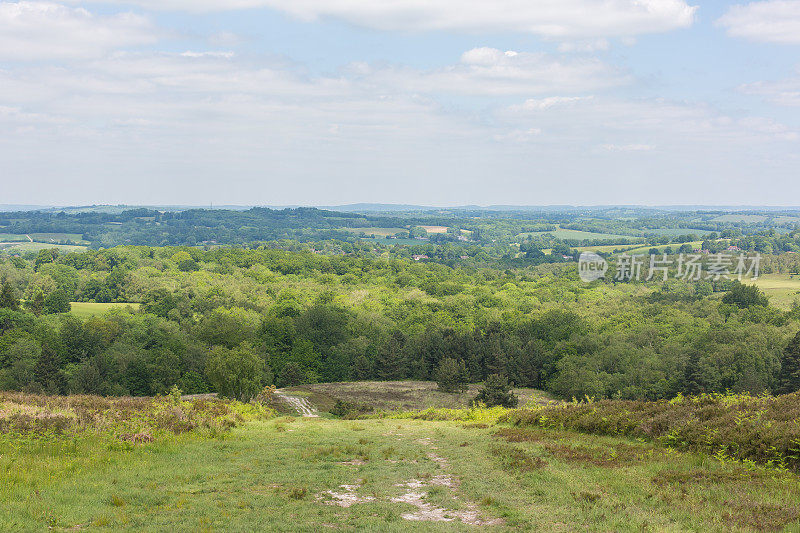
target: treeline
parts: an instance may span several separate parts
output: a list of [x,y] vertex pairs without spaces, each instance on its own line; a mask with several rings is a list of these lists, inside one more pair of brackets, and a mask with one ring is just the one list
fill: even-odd
[[[243,398],[265,385],[365,379],[434,379],[444,361],[456,361],[474,382],[499,373],[518,386],[538,387],[565,398],[590,396],[638,399],[670,398],[680,392],[776,392],[787,367],[787,345],[799,328],[797,313],[772,309],[757,288],[735,285],[723,296],[677,280],[657,285],[598,283],[588,285],[577,280],[574,264],[547,264],[523,269],[451,268],[440,264],[353,256],[333,256],[275,250],[124,247],[108,250],[69,254],[41,253],[31,258],[6,258],[0,264],[0,388],[32,391],[148,395],[164,392],[176,383],[187,394],[215,390]],[[83,320],[63,311],[75,300],[141,303],[139,311],[120,310]]]

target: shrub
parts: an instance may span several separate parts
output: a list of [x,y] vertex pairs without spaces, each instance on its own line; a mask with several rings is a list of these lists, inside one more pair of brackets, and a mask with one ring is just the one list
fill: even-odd
[[330,413],[341,418],[349,418],[357,416],[360,414],[371,412],[372,408],[365,404],[337,399],[333,408],[330,409]]
[[260,391],[265,381],[271,381],[271,377],[265,369],[264,362],[249,343],[244,342],[235,348],[229,349],[219,346],[214,348],[211,353],[206,365],[206,372],[209,379],[221,396],[248,401]]
[[498,374],[491,374],[486,379],[483,387],[479,392],[474,401],[477,403],[482,403],[489,407],[500,406],[509,408],[516,407],[518,403],[518,398],[513,393],[506,377]]
[[564,404],[557,406],[512,411],[500,420],[520,426],[532,426],[570,429],[593,434],[622,435],[653,440],[670,447],[704,452],[721,457],[728,457],[738,460],[750,460],[764,464],[800,470],[800,426],[797,422],[800,417],[800,392],[776,397],[723,394],[704,394],[692,397],[679,396],[672,401],[630,401],[604,400],[597,402]]
[[451,393],[458,393],[465,392],[468,387],[468,377],[465,365],[463,361],[450,358],[445,358],[440,364],[436,372],[436,380],[440,391]]

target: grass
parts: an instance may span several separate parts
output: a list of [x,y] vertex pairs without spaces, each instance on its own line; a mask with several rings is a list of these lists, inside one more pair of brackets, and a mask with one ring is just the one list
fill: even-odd
[[74,315],[82,318],[86,318],[103,314],[114,309],[125,309],[130,308],[134,311],[138,310],[141,304],[137,303],[104,303],[82,302],[71,302],[71,310]]
[[800,299],[800,275],[794,274],[761,274],[757,280],[753,281],[766,295],[770,297],[770,303],[776,307],[786,310],[790,309],[792,304],[795,300]]
[[408,232],[408,228],[397,227],[389,228],[370,227],[356,228],[346,227],[339,230],[350,232],[357,234],[363,233],[368,236],[382,237],[391,236],[401,232]]
[[566,428],[595,434],[622,435],[656,441],[670,447],[703,452],[723,460],[734,460],[752,464],[758,463],[800,472],[800,392],[776,397],[755,397],[745,394],[706,394],[695,397],[678,397],[670,401],[619,401],[605,400],[597,402],[560,404],[534,409],[513,411],[501,419],[522,427],[539,427]]
[[87,250],[87,246],[75,245],[70,245],[50,244],[38,242],[21,242],[20,244],[12,243],[8,245],[5,243],[0,243],[2,246],[1,250],[13,253],[18,253],[30,251],[37,251],[55,248],[65,253],[74,252],[81,252]]
[[640,245],[606,245],[602,246],[583,246],[573,248],[579,252],[587,251],[608,253],[620,251],[625,251],[640,248]]
[[717,222],[729,222],[758,223],[763,222],[767,220],[767,216],[763,215],[757,215],[753,214],[749,215],[739,214],[728,214],[724,215],[721,215],[711,220]]
[[[349,382],[303,385],[284,389],[290,393],[300,393],[307,394],[310,402],[321,411],[330,411],[337,399],[367,406],[372,410],[420,410],[430,408],[463,408],[469,406],[481,387],[476,384],[471,385],[465,393],[453,394],[438,391],[436,382],[406,380],[390,382]],[[520,407],[529,403],[545,404],[552,399],[545,392],[534,389],[516,389],[515,393],[520,397]]]
[[686,243],[672,244],[652,246],[641,246],[625,250],[625,253],[630,254],[649,254],[651,249],[654,248],[658,249],[660,253],[663,253],[666,248],[672,248],[673,252],[676,252],[684,244],[690,245],[693,249],[697,249],[701,248],[704,241],[693,241]]
[[4,243],[21,242],[30,242],[26,235],[18,234],[0,233],[0,242]]
[[249,421],[215,437],[197,433],[157,434],[151,443],[111,447],[110,441],[92,433],[37,439],[6,434],[0,465],[0,530],[165,531],[317,531],[331,529],[378,531],[475,531],[479,527],[495,531],[528,530],[545,531],[744,531],[798,530],[800,487],[797,476],[753,466],[749,469],[707,456],[680,452],[619,437],[588,435],[564,430],[407,419],[344,420],[283,418]]
[[426,225],[422,225],[418,227],[425,229],[427,233],[432,234],[442,234],[447,233],[449,228],[446,226]]
[[524,233],[517,235],[517,237],[523,237],[540,236],[543,234],[548,233],[559,239],[578,240],[604,240],[608,239],[629,240],[636,240],[641,238],[630,236],[616,234],[602,233],[597,233],[570,229],[558,228],[558,229],[544,232]]

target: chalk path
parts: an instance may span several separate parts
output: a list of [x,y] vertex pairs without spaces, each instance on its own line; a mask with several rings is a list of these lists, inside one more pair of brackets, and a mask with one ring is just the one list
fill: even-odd
[[293,396],[280,391],[277,391],[274,395],[289,404],[300,414],[304,417],[319,417],[318,411],[310,403],[306,398],[299,396]]

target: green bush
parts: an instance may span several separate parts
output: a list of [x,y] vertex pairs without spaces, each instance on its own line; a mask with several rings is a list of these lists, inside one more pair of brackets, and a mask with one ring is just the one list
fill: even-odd
[[523,409],[510,412],[500,420],[516,425],[571,429],[592,434],[623,435],[654,440],[671,447],[703,452],[715,455],[800,470],[800,396],[800,392],[776,397],[723,394],[706,394],[690,397],[679,396],[672,401],[626,401],[606,400],[595,402],[566,404],[536,409]]
[[509,408],[516,407],[518,403],[518,397],[512,393],[507,377],[497,374],[490,374],[486,379],[483,387],[479,392],[474,401],[478,403],[484,404],[488,407],[500,406]]
[[451,393],[458,393],[465,392],[468,388],[468,375],[464,362],[450,358],[446,358],[440,364],[436,372],[436,380],[440,391]]

